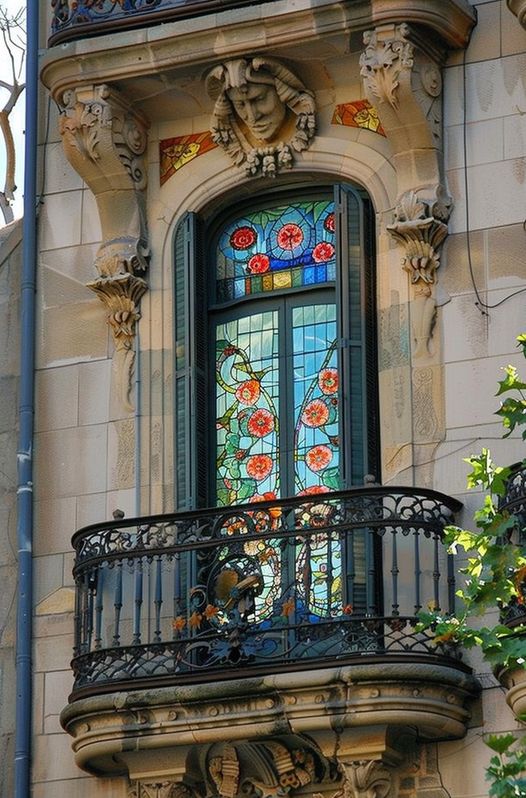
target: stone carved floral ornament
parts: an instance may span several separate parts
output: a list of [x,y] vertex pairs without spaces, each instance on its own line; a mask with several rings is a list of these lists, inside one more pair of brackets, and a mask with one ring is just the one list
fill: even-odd
[[72,166],[88,185],[96,198],[103,239],[94,263],[99,277],[87,285],[105,304],[115,346],[113,362],[117,392],[126,411],[134,410],[130,397],[135,357],[134,344],[136,324],[140,316],[139,307],[140,299],[148,287],[144,277],[147,270],[149,253],[145,215],[146,168],[143,159],[147,142],[147,121],[117,92],[105,85],[66,91],[63,96],[62,111],[59,123],[65,153]]
[[[380,761],[374,760],[360,760],[340,763],[340,770],[342,778],[340,789],[331,798],[388,798],[395,798],[396,792],[396,782],[390,769]],[[312,798],[324,798],[320,793],[315,793]]]
[[376,29],[364,32],[364,40],[365,48],[360,58],[361,75],[363,79],[366,92],[380,102],[387,102],[394,108],[398,108],[398,98],[397,91],[401,74],[405,70],[411,70],[414,64],[414,47],[406,38],[409,32],[409,27],[405,24],[400,24],[395,30],[395,36],[384,41],[379,41]]
[[128,798],[283,798],[294,794],[294,790],[319,783],[325,779],[333,782],[337,776],[337,771],[323,756],[319,750],[310,740],[295,735],[286,739],[279,738],[256,741],[215,743],[208,747],[195,748],[192,755],[194,761],[187,769],[184,782],[179,779],[158,779],[136,780],[131,783],[128,790]]
[[411,320],[414,349],[413,356],[420,359],[430,356],[430,345],[436,314],[435,288],[437,271],[440,264],[440,251],[447,234],[447,223],[451,208],[451,199],[443,188],[441,92],[442,84],[440,69],[442,54],[439,48],[424,45],[418,31],[404,24],[386,24],[364,34],[365,47],[360,59],[361,74],[366,95],[376,106],[380,120],[392,147],[392,157],[397,173],[399,196],[393,223],[387,226],[388,233],[403,247],[402,265],[409,274],[413,291],[411,306]]
[[316,124],[314,96],[290,70],[276,59],[264,57],[231,59],[214,68],[207,77],[206,88],[215,103],[211,124],[212,140],[224,149],[235,165],[243,167],[248,175],[274,177],[280,170],[292,168],[294,155],[308,148],[314,136]]
[[142,782],[140,781],[135,781],[129,786],[128,793],[128,798],[198,798],[188,786],[181,782],[162,779],[164,780],[155,780]]
[[440,265],[440,249],[447,235],[447,226],[444,220],[448,217],[450,203],[447,197],[442,198],[440,190],[436,192],[439,199],[433,204],[419,199],[415,192],[410,191],[401,198],[396,210],[394,223],[387,226],[389,233],[403,246],[405,254],[402,260],[403,268],[409,273],[414,292],[412,307],[412,334],[415,345],[415,357],[419,358],[429,354],[429,345],[436,316],[436,303],[434,292],[437,271]]

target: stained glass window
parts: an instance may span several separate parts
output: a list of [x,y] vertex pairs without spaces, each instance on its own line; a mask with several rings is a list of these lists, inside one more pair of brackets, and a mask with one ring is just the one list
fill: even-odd
[[[214,221],[205,229],[195,213],[189,222],[179,227],[176,239],[176,372],[177,506],[232,506],[224,534],[244,537],[248,532],[246,518],[258,525],[258,502],[294,495],[310,497],[361,483],[366,470],[375,473],[375,414],[366,415],[364,384],[366,375],[374,389],[374,334],[369,328],[375,312],[364,314],[364,307],[374,308],[373,285],[364,278],[370,271],[362,241],[371,217],[368,204],[352,188],[336,186],[333,193],[320,191],[312,198],[273,199],[261,210],[241,210],[218,230]],[[280,613],[280,601],[290,594],[296,621],[313,621],[366,607],[366,578],[377,552],[368,549],[366,530],[357,530],[352,538],[322,532],[292,541],[285,550],[276,543],[270,528],[268,538],[244,541],[237,551],[239,572],[249,572],[257,559],[263,585],[254,599],[254,617],[258,623],[268,623]],[[307,497],[305,504],[310,525],[313,505],[323,514],[325,503]],[[208,263],[201,247],[207,232],[214,232]],[[236,514],[235,505],[252,504],[249,515]]]
[[336,343],[336,309],[334,304],[318,304],[294,308],[292,312],[294,414],[294,494],[300,495],[340,489],[339,448],[339,384]]
[[216,329],[216,357],[217,503],[226,505],[275,498],[279,491],[279,457],[278,446],[279,424],[278,406],[279,396],[279,343],[277,311],[254,314],[218,325]]
[[225,227],[219,238],[216,255],[217,301],[225,301],[270,291],[327,283],[335,280],[335,221],[333,200],[303,201],[288,205],[280,205],[244,215]]

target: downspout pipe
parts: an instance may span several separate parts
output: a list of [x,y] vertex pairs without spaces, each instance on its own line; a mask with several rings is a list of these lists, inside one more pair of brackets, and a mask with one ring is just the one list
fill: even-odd
[[17,457],[18,478],[17,491],[17,522],[18,578],[16,644],[15,781],[15,798],[28,798],[30,793],[31,737],[31,695],[32,597],[33,469],[34,368],[35,364],[35,304],[37,241],[37,195],[36,186],[38,107],[38,66],[39,0],[28,0],[26,14],[27,37],[26,70],[25,153],[23,238],[21,293],[19,427]]

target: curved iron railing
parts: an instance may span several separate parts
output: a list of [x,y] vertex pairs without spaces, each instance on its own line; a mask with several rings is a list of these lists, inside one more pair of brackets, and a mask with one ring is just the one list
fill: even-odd
[[[518,545],[526,549],[526,460],[512,466],[510,475],[506,484],[506,492],[501,498],[499,504],[499,510],[515,516],[516,524],[510,535],[509,544]],[[526,625],[526,579],[520,586],[521,596],[516,598],[501,611],[501,619],[504,624],[510,627]]]
[[291,669],[316,668],[364,657],[458,657],[453,648],[435,647],[430,633],[416,631],[416,615],[421,608],[434,607],[453,612],[455,591],[452,560],[442,545],[443,527],[451,522],[461,503],[434,491],[403,488],[364,487],[337,493],[312,495],[277,501],[96,524],[81,530],[74,535],[76,596],[73,698],[90,693],[162,682],[199,681]]
[[136,27],[143,27],[184,18],[197,16],[207,13],[257,4],[265,0],[75,0],[51,0],[52,15],[51,32],[48,44],[51,46],[57,43],[105,33],[125,30]]

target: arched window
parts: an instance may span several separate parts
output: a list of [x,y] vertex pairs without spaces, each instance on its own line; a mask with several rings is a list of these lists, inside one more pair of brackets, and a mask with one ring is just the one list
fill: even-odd
[[188,213],[177,228],[175,240],[175,389],[176,481],[177,505],[180,509],[211,505],[231,505],[271,498],[324,492],[362,484],[365,473],[378,475],[373,243],[371,206],[363,191],[340,185],[306,191],[276,192],[248,206],[232,206],[229,213],[206,220]]

